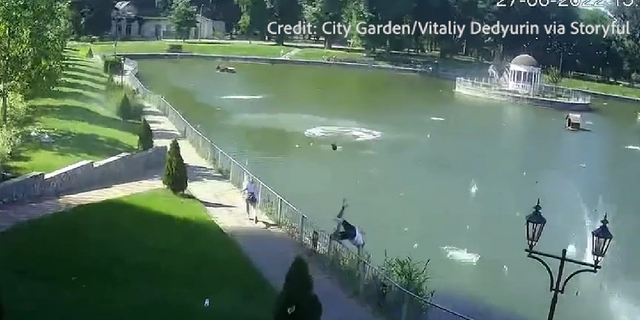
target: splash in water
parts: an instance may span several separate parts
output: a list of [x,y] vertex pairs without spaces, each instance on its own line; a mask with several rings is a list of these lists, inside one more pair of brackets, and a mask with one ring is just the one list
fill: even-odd
[[468,252],[466,248],[462,249],[456,247],[450,246],[445,246],[441,248],[446,255],[448,259],[455,260],[465,264],[471,264],[475,265],[481,256],[479,254],[473,253]]
[[264,97],[261,95],[230,95],[228,96],[224,96],[220,98],[223,99],[231,99],[246,100],[261,99]]
[[382,136],[381,132],[364,128],[352,127],[324,126],[320,126],[305,130],[304,135],[311,138],[336,137],[344,137],[353,139],[356,141],[366,141],[378,139]]

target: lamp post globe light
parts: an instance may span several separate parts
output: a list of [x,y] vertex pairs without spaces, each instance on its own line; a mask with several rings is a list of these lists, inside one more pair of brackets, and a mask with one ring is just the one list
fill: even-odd
[[[533,207],[534,211],[526,217],[526,235],[528,246],[524,251],[528,253],[527,257],[531,258],[541,263],[545,268],[549,277],[549,289],[553,294],[548,316],[548,320],[553,320],[559,295],[564,293],[567,283],[578,274],[587,272],[596,273],[601,267],[600,263],[605,256],[614,237],[608,228],[607,213],[601,221],[602,225],[592,232],[592,249],[593,263],[587,263],[580,261],[567,258],[567,250],[563,248],[561,256],[546,253],[534,250],[534,248],[540,239],[547,221],[543,216],[541,212],[542,209],[539,198],[537,204]],[[572,273],[563,280],[562,278],[566,262],[586,267],[578,270]],[[560,261],[557,276],[554,277],[551,267],[540,257],[545,257],[555,259]]]

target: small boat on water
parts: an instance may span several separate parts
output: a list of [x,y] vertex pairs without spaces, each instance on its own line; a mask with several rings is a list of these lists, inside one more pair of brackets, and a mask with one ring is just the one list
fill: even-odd
[[568,113],[565,118],[566,122],[565,128],[568,130],[575,131],[581,130],[583,123],[582,124],[582,119],[580,114],[578,114]]
[[236,72],[235,68],[231,67],[223,66],[218,65],[216,69],[218,72],[227,73],[236,73]]

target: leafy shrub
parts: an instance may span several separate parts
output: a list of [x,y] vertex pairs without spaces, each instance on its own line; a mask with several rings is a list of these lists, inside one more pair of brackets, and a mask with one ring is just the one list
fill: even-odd
[[154,144],[153,139],[153,133],[149,124],[146,120],[147,119],[143,119],[140,126],[140,131],[138,134],[138,148],[141,150],[147,150],[153,148]]
[[119,74],[122,72],[123,68],[123,61],[118,57],[112,56],[108,56],[104,58],[103,67],[103,72],[110,74]]
[[546,70],[546,79],[549,83],[553,85],[557,85],[562,81],[563,77],[561,72],[558,68],[554,67],[551,67]]
[[167,52],[172,53],[179,53],[183,52],[183,46],[179,44],[169,44],[167,48]]
[[428,280],[430,279],[428,275],[428,267],[430,260],[425,262],[415,261],[409,256],[404,258],[389,258],[385,252],[385,257],[382,265],[382,269],[387,277],[413,293],[429,301],[433,297],[434,291],[428,289]]
[[186,166],[180,152],[180,148],[177,140],[173,139],[170,145],[166,162],[165,169],[162,179],[164,185],[175,194],[183,193],[187,189],[188,181]]
[[121,99],[117,107],[116,113],[118,117],[122,119],[123,120],[128,120],[132,119],[133,108],[131,102],[126,94],[124,94]]
[[293,261],[286,275],[283,287],[277,298],[274,313],[274,320],[294,319],[307,320],[320,320],[322,315],[322,306],[317,295],[313,292],[314,288],[312,276],[310,274],[308,264],[302,257],[298,256]]

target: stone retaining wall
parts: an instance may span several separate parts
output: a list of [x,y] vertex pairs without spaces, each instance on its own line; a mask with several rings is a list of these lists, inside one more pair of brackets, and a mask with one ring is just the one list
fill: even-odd
[[155,147],[146,151],[131,154],[125,153],[100,161],[82,161],[53,172],[47,174],[39,172],[30,173],[11,180],[0,183],[0,203],[19,202],[36,198],[57,196],[69,192],[131,181],[149,173],[149,170],[160,168],[164,165],[167,154],[167,147]]

